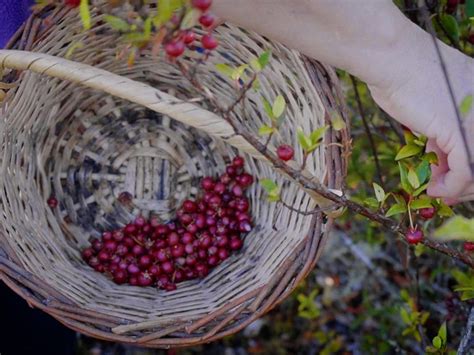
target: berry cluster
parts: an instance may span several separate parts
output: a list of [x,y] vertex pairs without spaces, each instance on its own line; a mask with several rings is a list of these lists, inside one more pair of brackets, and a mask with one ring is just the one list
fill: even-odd
[[156,219],[147,220],[140,216],[133,222],[118,230],[103,232],[101,239],[90,239],[91,246],[82,251],[82,258],[97,271],[109,275],[116,284],[128,284],[136,286],[155,286],[167,290],[174,290],[178,282],[204,277],[215,267],[229,257],[231,252],[239,250],[243,247],[242,234],[252,231],[252,224],[249,212],[249,200],[244,194],[246,189],[254,182],[253,177],[244,171],[244,159],[236,156],[226,168],[226,172],[217,179],[206,177],[201,181],[202,195],[197,201],[185,200],[176,215],[176,219],[166,224],[162,224]]
[[[193,49],[196,38],[196,34],[191,29],[183,31],[179,30],[170,41],[165,44],[165,50],[168,56],[172,58],[176,58],[182,55],[185,51],[186,47]],[[199,18],[199,22],[202,27],[207,30],[211,30],[215,20],[214,16],[208,12],[209,9],[212,4],[212,0],[192,0],[191,4],[193,8],[197,9],[201,12],[201,16]],[[210,32],[201,37],[201,44],[203,49],[210,51],[214,50],[218,46],[218,42]]]

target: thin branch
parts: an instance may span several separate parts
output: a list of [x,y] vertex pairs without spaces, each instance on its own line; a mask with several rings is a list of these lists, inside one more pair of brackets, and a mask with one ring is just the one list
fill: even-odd
[[466,326],[465,331],[457,351],[457,355],[464,355],[468,353],[467,351],[473,348],[473,338],[472,334],[474,326],[474,307],[471,307],[469,317]]
[[375,163],[377,173],[380,185],[385,189],[381,166],[379,161],[377,149],[368,122],[361,100],[359,91],[357,87],[357,83],[355,77],[352,75],[350,75],[351,80],[354,91],[357,104],[360,115],[370,144]]
[[[316,179],[306,174],[303,174],[301,170],[294,168],[281,160],[264,144],[242,125],[234,121],[232,115],[224,109],[208,89],[198,82],[195,77],[190,77],[186,66],[179,61],[176,62],[184,77],[188,79],[192,85],[202,93],[224,119],[232,126],[236,134],[240,135],[263,156],[278,170],[290,177],[303,188],[314,192],[322,197],[334,202],[338,205],[347,207],[350,210],[380,224],[385,228],[402,236],[406,235],[406,228],[399,225],[397,221],[384,216],[348,199],[345,195],[340,196],[331,191]],[[444,244],[433,241],[425,238],[422,242],[425,246],[435,250],[474,268],[474,260],[467,255],[456,250],[450,248]]]
[[467,130],[463,130],[463,123],[459,109],[451,82],[448,73],[445,61],[441,52],[439,44],[437,40],[436,35],[431,22],[426,8],[423,5],[420,10],[427,29],[431,36],[438,56],[440,61],[440,64],[453,106],[454,106],[456,116],[463,142],[465,148],[468,156],[471,173],[474,177],[474,160],[468,145]]
[[282,200],[281,200],[277,202],[281,203],[285,208],[286,208],[294,212],[296,212],[304,216],[307,216],[329,211],[334,210],[335,210],[341,206],[337,205],[334,205],[326,207],[319,207],[314,209],[310,211],[303,211],[293,207]]
[[245,97],[248,91],[252,88],[253,84],[257,78],[257,74],[255,73],[254,72],[251,78],[247,83],[241,90],[239,97],[226,109],[226,113],[228,113],[232,112],[236,105],[240,103]]

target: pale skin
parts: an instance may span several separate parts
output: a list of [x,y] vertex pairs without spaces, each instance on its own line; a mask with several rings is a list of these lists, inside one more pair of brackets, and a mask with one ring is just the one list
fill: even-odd
[[[461,129],[466,132],[470,149],[474,157],[474,111],[469,112],[462,129],[457,122],[455,112],[433,43],[430,35],[407,19],[390,0],[214,0],[212,11],[221,18],[270,37],[325,63],[347,71],[367,83],[373,97],[380,107],[401,123],[413,130],[428,137],[428,149],[436,151],[441,163],[432,166],[432,178],[427,192],[432,196],[445,198],[449,202],[474,200],[474,178],[469,167],[468,154],[463,143]],[[474,94],[474,60],[439,41],[458,105],[468,95]]]

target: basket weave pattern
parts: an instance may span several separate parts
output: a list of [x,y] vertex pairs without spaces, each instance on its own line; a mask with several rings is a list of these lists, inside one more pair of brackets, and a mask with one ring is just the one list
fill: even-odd
[[[223,119],[210,111],[208,105],[172,65],[145,52],[131,68],[115,58],[119,39],[102,26],[85,35],[77,18],[58,8],[31,17],[10,46],[24,51],[0,50],[0,68],[14,69],[5,76],[18,85],[6,95],[0,114],[0,205],[0,278],[33,306],[42,309],[70,328],[98,338],[153,347],[184,346],[210,341],[238,331],[271,309],[287,296],[315,265],[332,222],[321,214],[303,215],[266,200],[264,191],[257,182],[249,192],[255,227],[245,239],[244,249],[224,262],[205,279],[185,282],[175,292],[162,292],[155,289],[120,286],[88,267],[80,258],[80,249],[87,245],[88,238],[104,230],[121,226],[140,214],[169,220],[185,197],[195,197],[200,177],[219,174],[227,161],[237,154],[245,155],[248,171],[258,178],[271,178],[283,186],[283,200],[303,211],[317,206],[313,196],[271,167],[259,153]],[[263,74],[259,93],[250,93],[235,118],[245,130],[256,133],[266,119],[259,95],[271,100],[282,92],[287,102],[286,117],[277,139],[296,146],[295,127],[310,131],[328,123],[333,110],[346,117],[333,71],[265,38],[230,25],[218,28],[219,50],[199,70],[200,79],[223,104],[231,104],[236,96],[233,84],[219,76],[213,67],[215,63],[241,64],[265,49],[272,49],[273,59]],[[308,162],[307,171],[331,189],[342,189],[346,168],[347,129],[336,131],[329,129],[323,145]],[[71,43],[79,39],[84,45],[73,54],[74,62],[63,59]],[[52,193],[58,197],[60,206],[52,211],[45,202]],[[118,197],[125,191],[133,196],[131,203],[125,203]]]

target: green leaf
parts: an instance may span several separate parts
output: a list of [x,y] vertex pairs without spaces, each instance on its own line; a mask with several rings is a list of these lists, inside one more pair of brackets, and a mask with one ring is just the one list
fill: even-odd
[[426,197],[422,197],[422,198],[415,200],[410,203],[410,208],[414,210],[419,210],[419,209],[432,207],[432,201],[430,198]]
[[152,24],[152,19],[153,18],[149,17],[145,20],[144,25],[144,37],[148,40],[149,40],[151,36]]
[[395,159],[397,161],[410,157],[414,156],[420,153],[423,149],[423,148],[418,145],[414,144],[408,144],[401,148],[401,149],[398,153]]
[[260,180],[260,183],[264,189],[268,192],[271,192],[278,188],[278,186],[273,180],[269,179],[264,179]]
[[244,73],[248,66],[247,64],[244,64],[234,69],[232,74],[231,77],[234,80],[239,80]]
[[67,59],[70,59],[77,48],[78,49],[83,48],[84,46],[84,44],[80,41],[75,41],[71,43],[65,55],[66,60]]
[[258,72],[262,70],[261,66],[258,60],[258,58],[254,58],[250,61],[250,65],[254,71]]
[[281,95],[279,95],[275,100],[272,107],[273,116],[276,118],[280,117],[283,113],[285,109],[286,105],[286,103],[284,97]]
[[225,76],[230,78],[232,75],[234,71],[234,68],[226,64],[223,63],[219,63],[215,65],[215,67],[219,73],[223,74]]
[[441,14],[440,19],[441,23],[446,31],[456,42],[459,41],[459,36],[460,34],[458,22],[454,16],[447,14]]
[[[191,28],[195,26],[198,22],[199,17],[201,16],[201,12],[197,9],[194,8],[187,12],[182,21],[180,27],[181,30],[186,30]],[[173,17],[172,16],[173,11],[171,9],[171,14],[169,18]],[[165,23],[169,21],[167,20],[162,22]],[[161,0],[158,2],[160,3],[162,1]]]
[[376,200],[378,199],[371,197],[369,197],[364,199],[364,203],[368,206],[374,208],[378,208],[379,206],[379,201]]
[[311,148],[311,142],[310,138],[306,136],[301,128],[299,128],[297,132],[297,138],[300,145],[305,152],[308,152]]
[[465,6],[466,17],[469,18],[474,17],[474,0],[466,0],[466,8]]
[[442,341],[440,337],[438,336],[437,336],[433,338],[432,343],[435,348],[440,349],[441,349],[442,345]]
[[422,184],[426,181],[429,176],[430,172],[430,168],[429,163],[428,161],[422,161],[418,166],[416,169],[416,173],[418,177],[420,184]]
[[472,108],[474,99],[473,95],[467,95],[462,101],[460,105],[460,112],[462,117],[464,118],[468,115]]
[[402,187],[407,193],[411,193],[413,190],[409,182],[408,181],[408,176],[407,178],[408,172],[406,168],[403,164],[399,163],[400,178]]
[[415,189],[419,188],[421,184],[415,171],[411,168],[408,171],[408,176],[407,174],[408,181],[413,188],[414,189]]
[[310,136],[311,143],[313,146],[317,144],[323,138],[326,131],[328,130],[329,126],[325,125],[325,126],[319,128],[313,131]]
[[438,204],[438,207],[437,212],[440,217],[451,217],[454,213],[452,209],[441,200],[440,200]]
[[411,320],[407,311],[404,307],[401,307],[400,310],[400,314],[402,319],[405,324],[409,325],[411,324]]
[[266,112],[269,117],[273,120],[275,119],[274,115],[273,114],[272,107],[268,100],[264,97],[262,95],[262,100],[265,112]]
[[438,336],[441,338],[443,344],[446,344],[447,342],[447,329],[446,320],[441,326],[438,332]]
[[331,124],[334,130],[339,131],[346,128],[346,124],[344,120],[341,115],[337,112],[336,111],[332,111],[331,116]]
[[105,15],[104,18],[105,21],[112,29],[123,32],[127,32],[130,28],[130,25],[124,20],[122,18],[110,15]]
[[374,190],[377,201],[381,203],[385,200],[386,196],[384,189],[381,186],[374,182],[373,185]]
[[91,16],[89,6],[89,0],[81,0],[80,5],[80,10],[79,8],[80,13],[80,17],[82,22],[83,28],[88,31],[91,27]]
[[157,8],[158,14],[158,19],[157,21],[161,24],[167,23],[171,18],[173,13],[173,11],[171,5],[170,0],[162,0],[158,1],[158,10]]
[[415,246],[414,251],[416,257],[419,257],[425,252],[426,248],[427,247],[423,246],[425,245],[420,243]]
[[274,128],[266,125],[264,125],[259,128],[258,134],[262,136],[269,135],[273,133],[274,133]]
[[440,240],[448,241],[451,240],[455,240],[474,241],[474,219],[469,219],[465,217],[461,216],[454,216],[445,223],[434,232],[434,237]]
[[422,158],[423,161],[426,161],[431,164],[438,164],[438,158],[435,152],[427,152],[429,153],[425,153]]
[[262,71],[265,67],[266,67],[269,62],[269,61],[271,57],[271,51],[268,50],[264,52],[259,56],[258,61],[260,65]]
[[413,193],[412,193],[414,197],[416,197],[426,190],[429,184],[429,183],[430,182],[426,183],[420,186],[420,187],[413,191]]
[[398,203],[394,205],[387,211],[386,216],[386,217],[390,217],[398,214],[405,213],[407,212],[407,208],[406,204],[402,203]]

